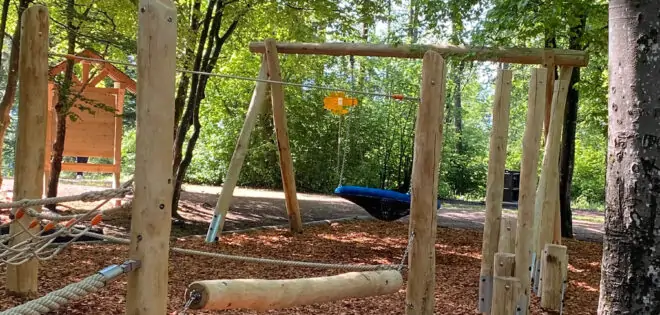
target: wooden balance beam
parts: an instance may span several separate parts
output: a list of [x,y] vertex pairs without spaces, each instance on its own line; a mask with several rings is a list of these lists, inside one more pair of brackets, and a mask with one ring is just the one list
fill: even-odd
[[237,309],[248,309],[261,311],[328,302],[351,298],[361,298],[396,293],[403,285],[403,279],[401,273],[395,270],[386,270],[382,271],[352,272],[333,276],[296,279],[271,280],[255,279],[207,280],[194,282],[189,286],[187,297],[192,292],[198,292],[202,297],[197,299],[190,305],[190,309],[218,310]]

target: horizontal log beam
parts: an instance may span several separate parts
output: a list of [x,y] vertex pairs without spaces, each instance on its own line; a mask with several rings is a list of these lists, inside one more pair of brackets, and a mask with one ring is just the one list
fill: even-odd
[[[549,53],[554,55],[556,66],[565,66],[584,67],[588,65],[588,55],[585,51],[555,49],[533,48],[512,48],[478,47],[447,45],[397,45],[354,43],[292,43],[278,42],[276,46],[278,53],[289,54],[299,54],[345,56],[346,55],[380,57],[412,58],[421,59],[426,51],[431,50],[437,51],[446,58],[454,56],[462,56],[468,60],[501,62],[519,64],[543,64],[544,60],[543,56]],[[265,53],[264,42],[251,42],[248,49],[253,53]]]
[[194,291],[200,294],[200,298],[190,305],[190,309],[218,310],[239,309],[249,309],[262,312],[271,309],[280,309],[296,306],[330,302],[350,298],[360,298],[397,293],[403,286],[403,277],[397,270],[385,270],[383,271],[351,272],[334,276],[310,278],[273,280],[257,279],[236,279],[199,281],[192,283],[189,287],[189,293]]

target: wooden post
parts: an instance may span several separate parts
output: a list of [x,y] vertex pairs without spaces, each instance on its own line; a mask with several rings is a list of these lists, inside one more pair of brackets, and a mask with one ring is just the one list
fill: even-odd
[[[13,200],[30,199],[42,199],[44,171],[44,159],[46,139],[46,124],[48,97],[48,58],[49,16],[48,9],[41,5],[33,5],[24,11],[22,17],[21,48],[19,63],[19,93],[18,124],[17,131],[14,186],[13,191]],[[7,265],[7,290],[9,294],[31,299],[38,295],[38,260],[32,259],[20,265]],[[10,234],[16,234],[28,227],[33,218],[25,214],[21,219],[14,221],[10,226]],[[38,226],[26,233],[22,233],[11,240],[10,246],[31,238],[31,234],[38,232]],[[34,207],[39,212],[41,207]]]
[[[281,174],[290,226],[291,233],[302,233],[302,223],[299,205],[296,194],[296,188],[294,170],[287,131],[287,122],[284,104],[284,97],[282,84],[278,83],[271,83],[271,93],[274,123],[277,139],[280,161]],[[268,68],[268,73],[271,80],[277,81],[281,81],[281,69],[275,40],[271,39],[265,40],[266,53],[266,57]]]
[[567,246],[552,244],[547,244],[544,249],[542,261],[543,265],[542,270],[541,307],[547,314],[559,314],[562,305],[563,293],[562,291],[567,271]]
[[90,79],[90,70],[91,66],[89,61],[86,61],[84,60],[80,62],[82,66],[82,79],[81,77],[82,82],[80,82],[84,85],[88,83]]
[[502,218],[501,222],[500,233],[499,238],[498,251],[504,253],[515,253],[516,235],[516,218],[507,217],[506,218]]
[[[118,89],[116,96],[116,115],[114,122],[115,131],[114,132],[114,155],[113,162],[114,166],[113,181],[113,188],[118,188],[121,184],[121,166],[122,158],[121,154],[122,150],[123,126],[123,109],[125,93],[125,89],[120,82],[114,82],[114,88]],[[121,199],[116,199],[116,206],[121,206]]]
[[57,90],[53,82],[49,81],[48,86],[48,103],[46,123],[46,138],[45,142],[44,167],[43,190],[42,197],[45,197],[45,195],[50,177],[50,161],[52,153],[53,135],[54,127],[53,129],[54,113],[54,105],[56,101],[55,97]]
[[171,0],[139,0],[139,17],[137,63],[138,68],[136,153],[134,183],[135,188],[132,213],[129,258],[141,262],[141,267],[129,274],[128,281],[126,309],[126,315],[161,315],[167,313],[168,291],[168,274],[171,222],[171,200],[173,193],[172,153],[174,120],[175,75],[177,35],[176,9]]
[[513,277],[515,273],[515,254],[511,253],[507,253],[497,252],[494,256],[493,275],[496,276],[509,277]]
[[530,237],[534,221],[534,211],[539,153],[544,112],[547,70],[543,68],[534,68],[531,74],[528,98],[528,108],[525,129],[523,139],[523,152],[521,162],[520,191],[516,238],[516,270],[515,277],[519,279],[522,286],[520,290],[518,305],[521,309],[521,315],[526,315],[529,309],[530,281],[530,271],[532,256],[532,242]]
[[492,307],[491,315],[507,315],[518,314],[517,312],[516,298],[521,290],[521,282],[516,278],[512,277],[494,276],[493,290]]
[[[206,242],[210,243],[215,242],[222,232],[228,211],[244,160],[247,154],[251,133],[256,124],[259,114],[261,114],[265,107],[268,87],[268,83],[262,82],[256,82],[256,86],[253,93],[251,101],[249,105],[245,120],[239,136],[224,180],[222,185],[222,189],[216,205],[213,218],[209,226],[206,238]],[[267,66],[264,56],[258,76],[259,79],[268,79]]]
[[[567,66],[561,66],[560,69],[560,84],[559,88],[563,89],[559,95],[558,101],[560,104],[564,104],[564,109],[567,101],[567,95],[569,88],[573,70],[573,67]],[[559,187],[558,186],[556,196],[557,203],[554,211],[555,215],[554,229],[552,239],[554,244],[561,244],[561,216]],[[559,186],[559,169],[557,172],[558,179],[557,180],[557,185]],[[562,133],[563,131],[563,123],[566,117],[562,117]],[[557,154],[561,154],[561,149],[559,149]],[[559,160],[559,156],[557,159]]]
[[515,254],[511,253],[503,253],[499,252],[494,255],[493,276],[493,294],[491,302],[492,306],[490,314],[493,315],[509,315],[516,314],[515,310],[517,306],[519,290],[521,289],[520,281],[514,277],[515,269]]
[[[536,200],[534,221],[533,246],[536,257],[540,257],[541,252],[546,244],[552,242],[555,229],[555,216],[559,211],[559,160],[561,147],[561,135],[563,127],[565,108],[572,67],[562,71],[559,79],[555,84],[551,117],[539,183]],[[535,291],[539,288],[537,282],[540,269],[540,260],[537,260],[533,267],[534,273],[533,280]]]
[[492,114],[493,125],[490,136],[490,141],[488,171],[486,199],[486,210],[483,235],[481,269],[479,285],[479,312],[484,313],[490,313],[490,303],[492,299],[492,276],[493,256],[498,248],[503,196],[504,176],[507,147],[512,76],[512,70],[498,69]]
[[543,66],[547,69],[546,90],[545,116],[544,125],[544,141],[547,141],[549,131],[549,127],[551,118],[551,114],[553,91],[555,79],[555,56],[553,52],[549,50],[544,51],[543,60]]
[[444,58],[438,53],[430,51],[424,54],[422,70],[421,101],[417,114],[412,175],[412,191],[409,229],[414,238],[408,260],[409,266],[406,301],[406,315],[433,315],[435,303],[435,247],[437,224],[437,204],[438,172],[441,159],[441,147],[443,134],[442,125],[444,113],[446,68]]

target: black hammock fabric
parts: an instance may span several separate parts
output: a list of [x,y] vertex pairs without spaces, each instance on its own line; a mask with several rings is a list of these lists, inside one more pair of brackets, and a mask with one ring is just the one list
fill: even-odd
[[[362,208],[372,216],[380,220],[387,221],[394,221],[409,215],[410,211],[410,195],[388,190],[374,188],[355,186],[340,186],[335,190],[335,194],[354,203]],[[438,200],[438,208],[440,208],[440,203]]]

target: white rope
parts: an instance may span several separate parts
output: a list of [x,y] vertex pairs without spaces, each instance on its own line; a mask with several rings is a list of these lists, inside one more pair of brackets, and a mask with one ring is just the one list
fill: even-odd
[[111,189],[99,191],[92,191],[83,193],[78,195],[55,197],[40,199],[25,199],[9,203],[0,203],[0,209],[15,208],[23,208],[68,202],[78,201],[91,202],[115,198],[123,198],[134,190],[130,186],[117,189]]
[[[296,83],[290,82],[256,78],[233,75],[224,74],[190,70],[181,69],[177,69],[176,72],[184,73],[208,76],[257,82],[272,83],[292,86],[315,89],[334,91],[339,91],[349,93],[391,98],[396,98],[395,95],[382,93],[345,89],[334,87]],[[57,53],[50,53],[50,55],[60,57],[77,59],[96,62],[120,65],[137,68],[136,64],[118,61],[70,55]],[[419,101],[420,98],[403,96],[399,99],[414,101]]]
[[140,261],[129,260],[120,265],[112,265],[78,282],[66,286],[58,290],[49,293],[42,297],[33,300],[0,313],[0,315],[39,315],[49,313],[55,311],[65,305],[82,298],[92,293],[98,292],[102,288],[111,281],[122,275],[132,271],[140,267]]
[[[191,255],[195,255],[244,262],[280,265],[296,267],[302,267],[326,269],[340,269],[361,271],[380,270],[398,269],[401,267],[397,265],[367,265],[345,264],[334,264],[313,262],[271,259],[232,255],[200,251],[175,247],[171,247],[171,251],[183,254]],[[91,232],[85,232],[86,235],[115,243],[130,245],[130,240]]]
[[105,214],[117,211],[128,209],[132,207],[132,201],[127,201],[120,206],[107,209],[102,209],[100,210],[96,209],[82,214],[66,215],[50,214],[39,212],[30,207],[26,209],[27,214],[33,217],[44,220],[55,221],[67,221],[73,219],[80,219],[86,217],[90,217],[96,214]]
[[70,284],[59,290],[51,292],[44,296],[0,313],[0,315],[39,315],[48,313],[56,310],[69,303],[80,299],[87,295],[98,291],[105,286],[106,278],[99,272],[76,283]]

